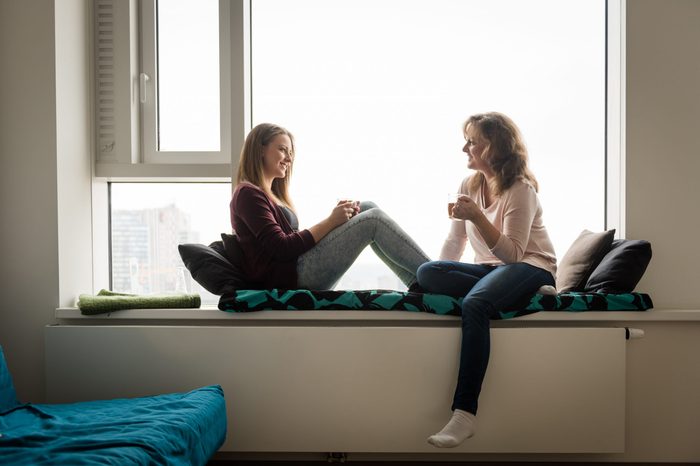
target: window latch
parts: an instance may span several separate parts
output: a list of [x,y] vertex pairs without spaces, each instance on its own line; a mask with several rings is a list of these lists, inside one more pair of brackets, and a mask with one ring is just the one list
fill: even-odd
[[140,73],[139,80],[139,91],[140,101],[142,104],[146,103],[147,99],[147,94],[146,85],[150,78],[146,73]]

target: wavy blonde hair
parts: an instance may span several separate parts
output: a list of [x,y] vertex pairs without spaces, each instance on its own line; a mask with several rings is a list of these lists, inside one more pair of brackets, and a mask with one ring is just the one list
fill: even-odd
[[[289,207],[294,209],[288,190],[291,177],[295,151],[293,134],[286,129],[280,126],[268,123],[262,123],[253,128],[247,136],[240,153],[236,183],[248,182],[254,185],[273,195]],[[264,147],[269,144],[277,135],[286,135],[290,138],[292,147],[290,148],[292,159],[284,178],[274,178],[270,192],[263,182],[263,159]]]
[[[496,112],[489,112],[470,116],[463,125],[463,133],[466,139],[469,126],[475,129],[479,136],[486,141],[487,145],[482,158],[489,166],[495,175],[490,187],[493,193],[499,196],[513,185],[517,180],[521,179],[530,183],[537,192],[538,184],[534,175],[528,167],[528,154],[520,131],[514,122],[506,115]],[[485,177],[481,172],[477,172],[474,176],[470,177],[467,187],[470,192],[476,191],[485,181]]]

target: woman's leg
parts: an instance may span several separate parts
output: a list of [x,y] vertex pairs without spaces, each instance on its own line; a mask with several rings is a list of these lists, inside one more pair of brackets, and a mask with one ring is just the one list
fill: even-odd
[[299,287],[313,289],[331,289],[352,264],[366,246],[372,245],[379,256],[397,275],[409,287],[415,280],[415,274],[418,267],[429,259],[410,237],[385,213],[377,207],[372,207],[362,211],[344,224],[329,233],[316,246],[299,257],[297,266]]
[[426,291],[432,293],[444,294],[456,297],[464,297],[482,278],[495,269],[495,266],[465,263],[452,261],[433,261],[422,264],[418,269],[417,274],[418,284]]
[[462,303],[462,338],[458,379],[452,407],[454,411],[453,418],[439,433],[429,438],[431,444],[441,447],[452,447],[460,444],[475,433],[475,416],[477,412],[479,395],[488,364],[490,352],[490,319],[494,317],[498,311],[526,304],[526,300],[532,296],[541,285],[553,285],[554,279],[550,273],[542,269],[523,263],[515,263],[497,267],[477,283],[465,297]]
[[[375,254],[379,257],[382,262],[386,264],[395,275],[400,276],[404,273],[403,269],[388,258],[384,253],[377,245],[377,244],[371,241],[370,246]],[[364,212],[370,209],[379,207],[372,201],[364,201],[360,203],[360,213]]]

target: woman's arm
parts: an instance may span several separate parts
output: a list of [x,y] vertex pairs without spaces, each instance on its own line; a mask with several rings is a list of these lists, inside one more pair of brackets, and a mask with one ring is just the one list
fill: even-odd
[[485,216],[478,205],[466,196],[461,198],[454,211],[461,218],[471,221],[478,230],[480,234],[493,254],[505,263],[512,263],[522,261],[528,243],[532,226],[538,205],[537,196],[534,188],[527,184],[523,183],[513,187],[510,192],[504,194],[506,203],[503,222],[503,231],[498,230]]
[[[468,239],[465,222],[453,216],[448,235],[444,242],[438,260],[460,261],[467,243]],[[461,183],[457,191],[458,195],[466,193],[469,180],[470,177],[466,177]]]
[[522,184],[511,193],[504,215],[502,234],[494,246],[489,246],[493,254],[505,263],[512,263],[522,261],[529,241],[535,216],[539,205],[534,188],[526,184]]
[[249,186],[240,186],[234,195],[231,207],[236,216],[242,221],[255,238],[261,248],[265,250],[267,254],[276,260],[283,261],[292,260],[312,248],[316,244],[313,235],[309,230],[286,233],[282,228],[275,217],[271,203],[263,191],[251,185]]
[[492,249],[497,243],[502,235],[500,231],[486,218],[481,209],[470,197],[463,195],[458,200],[453,211],[455,217],[472,222],[477,229],[489,248]]
[[308,229],[311,233],[316,243],[326,236],[331,231],[349,220],[350,216],[354,215],[357,211],[357,206],[351,201],[340,201],[337,206],[335,206],[330,215],[325,219]]
[[439,257],[439,260],[459,261],[463,255],[467,240],[465,221],[453,220],[447,237],[443,244]]

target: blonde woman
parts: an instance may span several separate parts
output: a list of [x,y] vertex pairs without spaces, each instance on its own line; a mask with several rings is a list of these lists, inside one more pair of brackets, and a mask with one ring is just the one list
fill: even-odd
[[343,199],[334,207],[328,217],[307,229],[299,230],[299,223],[288,191],[295,155],[294,138],[288,130],[276,125],[265,123],[257,126],[249,133],[242,149],[237,176],[237,183],[230,205],[231,222],[245,257],[244,268],[252,282],[263,288],[299,288],[319,290],[332,289],[366,246],[370,246],[380,258],[409,287],[415,287],[417,268],[429,259],[408,235],[383,211],[371,202],[359,203]]
[[[457,200],[451,208],[452,226],[441,252],[440,260],[423,264],[418,271],[418,284],[427,292],[446,294],[462,298],[462,338],[458,378],[452,406],[452,418],[441,431],[429,437],[428,442],[437,447],[456,447],[475,433],[478,399],[488,363],[490,350],[490,319],[500,311],[525,306],[540,287],[547,285],[553,286],[556,269],[555,252],[542,219],[542,210],[537,196],[538,184],[527,164],[528,155],[519,130],[512,120],[503,114],[492,112],[471,116],[464,124],[463,131],[466,142],[462,150],[467,156],[467,167],[477,172],[462,181]],[[468,240],[475,253],[474,264],[459,262]]]

